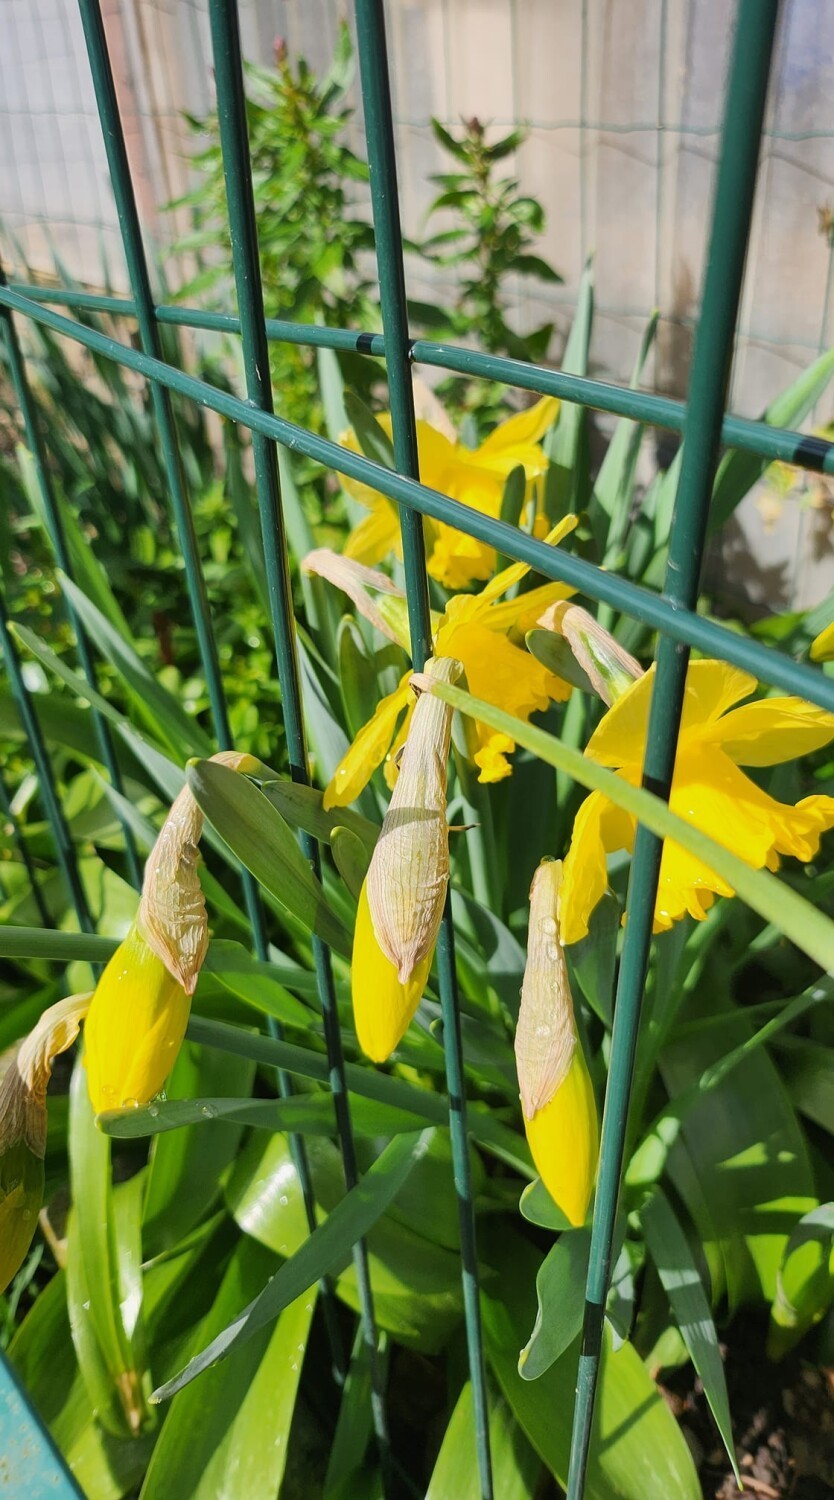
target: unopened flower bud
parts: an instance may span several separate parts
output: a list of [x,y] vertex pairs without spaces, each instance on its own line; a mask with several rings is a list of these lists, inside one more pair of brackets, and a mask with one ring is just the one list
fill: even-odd
[[22,1263],[34,1234],[43,1195],[45,1150],[47,1126],[46,1094],[54,1057],[72,1046],[90,1003],[90,994],[65,998],[47,1010],[32,1031],[9,1056],[0,1084],[0,1293],[4,1291]]
[[537,1170],[555,1202],[575,1226],[584,1223],[595,1175],[598,1150],[598,1125],[593,1087],[577,1033],[566,963],[560,937],[558,908],[562,861],[546,860],[538,867],[531,886],[528,946],[515,1043],[516,1059],[526,1134]]
[[553,630],[562,635],[568,643],[576,660],[587,676],[600,698],[610,707],[633,682],[644,674],[641,665],[582,607],[569,602],[560,601],[549,608],[537,623],[541,628]]
[[[379,946],[396,967],[401,984],[408,981],[418,963],[433,950],[441,920],[449,874],[448,829],[446,819],[447,765],[450,743],[452,708],[434,695],[421,691],[401,756],[397,780],[373,855],[367,877],[368,904]],[[426,678],[454,683],[463,673],[460,663],[450,658],[439,658],[427,664]],[[421,688],[420,677],[412,679],[412,684]]]
[[[444,907],[449,875],[448,827],[446,821],[446,788],[452,709],[434,696],[421,690],[401,756],[397,781],[360,895],[355,931],[351,975],[355,1025],[362,1050],[374,1061],[383,1062],[398,1045],[417,1008],[425,986]],[[452,683],[462,675],[460,663],[447,657],[427,662],[426,672],[411,679],[416,691],[435,678]]]

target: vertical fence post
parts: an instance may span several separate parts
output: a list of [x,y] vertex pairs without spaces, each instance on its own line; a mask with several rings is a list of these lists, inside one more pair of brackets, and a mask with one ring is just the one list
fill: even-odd
[[[79,0],[80,10],[133,298],[143,352],[161,361],[162,349],[143,240],[99,0]],[[151,398],[162,446],[164,463],[185,569],[187,587],[219,748],[233,748],[226,701],[204,579],[200,563],[198,543],[179,444],[170,392],[151,380]],[[256,883],[248,870],[241,873],[248,912],[259,957],[266,957],[268,944],[264,915]]]
[[[383,0],[356,0],[357,31],[385,345],[395,464],[399,473],[419,480],[418,444],[411,379],[410,346]],[[479,1299],[479,1283],[460,1018],[457,993],[451,899],[449,893],[437,945],[437,959],[448,1092],[451,1145],[460,1223],[463,1294],[482,1500],[492,1500],[493,1488],[489,1433],[489,1419]],[[420,671],[433,648],[422,516],[412,509],[400,510],[407,600],[414,667]]]
[[[238,12],[230,0],[209,0],[220,131],[248,399],[261,410],[274,411],[246,116],[246,106]],[[303,785],[310,783],[285,528],[275,442],[255,432],[252,436],[258,502],[270,607],[282,693],[282,703],[292,778]],[[346,1185],[350,1189],[359,1181],[330,951],[319,938],[312,938],[335,1111]],[[389,1487],[389,1442],[367,1249],[362,1240],[354,1248],[354,1263],[360,1300],[362,1331],[371,1371],[373,1416],[385,1485]],[[308,835],[301,834],[302,846],[317,876],[321,873],[318,843]]]
[[32,699],[25,682],[15,643],[10,632],[4,594],[0,588],[0,645],[10,685],[30,747],[38,776],[40,793],[51,829],[56,849],[57,861],[76,912],[81,931],[94,932],[94,924],[84,888],[79,875],[75,849],[64,817],[42,731]]
[[[779,0],[741,0],[735,35],[701,309],[694,352],[680,477],[672,523],[664,593],[669,602],[692,610],[696,606],[755,188],[756,172]],[[611,1268],[612,1248],[643,991],[645,986],[663,841],[638,826],[627,899],[627,921],[619,975],[603,1123],[597,1196],[591,1242],[582,1351],[580,1356],[567,1499],[580,1500],[584,1490]],[[660,640],[647,736],[642,785],[669,800],[690,648],[664,637]]]
[[[68,577],[73,578],[73,571],[45,451],[37,412],[11,311],[3,308],[2,317],[5,347],[13,383],[22,415],[27,443],[33,459],[37,480],[46,514],[50,541],[59,566]],[[91,712],[102,760],[114,789],[123,794],[123,785],[110,730],[100,713],[93,707]],[[76,639],[78,657],[87,682],[93,689],[98,685],[84,627],[71,603],[65,600],[65,608]],[[132,830],[123,816],[119,815],[124,837],[128,870],[132,884],[138,888],[141,883],[141,867]],[[7,285],[4,269],[0,264],[0,286]]]

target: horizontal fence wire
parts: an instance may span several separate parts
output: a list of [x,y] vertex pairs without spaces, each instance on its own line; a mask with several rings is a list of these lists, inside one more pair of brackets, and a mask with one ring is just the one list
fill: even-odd
[[[34,302],[7,288],[0,287],[0,303],[108,358],[287,448],[376,490],[387,497],[477,538],[549,579],[565,582],[597,602],[603,602],[677,641],[721,658],[761,679],[834,713],[834,682],[820,670],[713,621],[559,548],[554,548],[506,522],[490,517],[281,417],[254,409],[251,404],[204,381]],[[798,449],[805,440],[802,434],[792,434]]]
[[[421,516],[440,520],[660,633],[643,784],[668,799],[690,648],[719,657],[767,682],[834,712],[834,682],[817,669],[695,613],[718,444],[822,473],[834,473],[834,443],[727,414],[724,408],[779,0],[740,0],[705,287],[687,402],[428,340],[409,338],[382,0],[356,0],[384,334],[322,328],[264,317],[236,0],[209,0],[239,315],[159,304],[153,297],[98,0],[79,0],[132,287],[131,298],[101,296],[78,289],[0,283],[8,349],[17,347],[12,316],[29,319],[149,381],[217,738],[224,748],[231,744],[224,691],[171,400],[175,393],[250,431],[272,620],[292,776],[309,785],[304,716],[277,458],[278,446],[370,486],[400,506],[413,660],[419,669],[432,647]],[[551,396],[685,435],[681,473],[671,529],[666,583],[661,596],[420,484],[410,369],[412,362]],[[568,1492],[569,1500],[579,1500],[584,1492],[635,1049],[648,958],[661,843],[639,827],[632,862],[605,1109]],[[377,357],[386,360],[396,469],[391,470],[276,415],[268,373],[269,339]],[[465,1091],[451,919],[447,910],[438,953],[454,1173],[460,1211],[464,1301],[475,1406],[481,1497],[493,1496],[469,1162]],[[60,868],[84,932],[94,929],[35,703],[24,677],[0,592],[0,645],[10,686],[33,757]],[[245,401],[163,361],[159,333],[162,323],[241,337],[246,383]],[[329,949],[315,939],[314,954],[346,1185],[358,1179]],[[361,1242],[355,1252],[363,1331],[374,1374],[373,1408],[384,1486],[390,1492],[391,1464],[367,1257]],[[138,322],[141,350],[52,309],[49,304]],[[257,885],[246,877],[246,894],[258,955],[269,952]],[[316,1223],[312,1188],[302,1155],[298,1165],[311,1229]],[[24,374],[18,389],[31,446]],[[318,847],[304,838],[304,851],[316,867]],[[5,790],[0,810],[11,817]],[[78,651],[87,671],[81,630]]]
[[[452,373],[500,382],[516,389],[553,397],[680,434],[684,429],[687,405],[681,400],[480,351],[419,338],[408,340],[411,361]],[[725,446],[755,453],[769,462],[780,461],[815,472],[834,474],[834,443],[819,436],[781,428],[765,422],[724,413],[720,440]],[[266,318],[264,324],[268,340],[382,358],[386,357],[385,335]],[[7,290],[31,303],[53,304],[113,316],[137,317],[133,300],[94,293],[11,281],[6,289],[0,286],[0,304]],[[194,330],[239,335],[241,319],[233,314],[157,303],[153,311],[158,322]]]

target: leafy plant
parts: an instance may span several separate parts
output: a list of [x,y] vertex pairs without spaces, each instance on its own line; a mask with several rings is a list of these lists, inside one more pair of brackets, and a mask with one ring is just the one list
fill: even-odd
[[[441,189],[428,209],[428,218],[451,218],[451,226],[438,230],[420,242],[421,257],[440,271],[454,273],[454,292],[451,307],[411,301],[411,315],[435,337],[463,342],[474,339],[486,352],[539,362],[547,358],[554,326],[551,321],[526,334],[517,333],[507,320],[507,281],[512,277],[528,278],[547,284],[559,284],[564,279],[534,248],[545,229],[545,211],[537,198],[521,192],[518,177],[497,175],[501,163],[522,147],[528,133],[521,127],[488,144],[487,127],[473,116],[456,136],[434,118],[431,127],[440,146],[452,157],[456,169],[432,177]],[[449,379],[444,386],[445,398],[478,410],[488,405],[483,415],[494,415],[497,393],[491,386]]]
[[[373,250],[373,233],[356,200],[358,186],[368,180],[368,167],[344,142],[354,112],[345,103],[353,75],[352,46],[347,26],[342,24],[333,63],[327,76],[318,80],[302,57],[294,64],[283,41],[276,42],[274,71],[247,66],[247,118],[265,306],[268,318],[363,329],[374,321],[363,252]],[[210,141],[191,157],[198,185],[170,207],[191,209],[195,227],[174,246],[174,254],[196,253],[202,265],[198,275],[181,287],[178,296],[187,301],[200,294],[227,309],[234,299],[223,166],[216,115],[205,118],[186,117],[195,135]],[[322,426],[314,350],[282,341],[271,345],[271,370],[282,414],[313,428]],[[376,377],[375,367],[359,356],[345,360],[346,377],[360,390],[368,392]]]

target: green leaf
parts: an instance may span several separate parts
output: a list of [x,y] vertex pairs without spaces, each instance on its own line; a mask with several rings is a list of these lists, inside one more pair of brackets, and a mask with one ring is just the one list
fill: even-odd
[[[602,1346],[599,1384],[584,1500],[697,1500],[701,1500],[701,1488],[685,1438],[630,1342],[614,1353],[607,1327]],[[578,1340],[536,1381],[523,1380],[517,1371],[517,1353],[533,1320],[533,1288],[540,1261],[534,1249],[516,1233],[504,1231],[492,1236],[485,1250],[497,1272],[495,1284],[482,1297],[487,1358],[514,1417],[552,1474],[564,1485],[568,1467],[579,1348]]]
[[[594,484],[589,509],[595,530],[607,549],[609,565],[615,560],[609,555],[622,545],[633,501],[637,462],[645,426],[628,418],[620,418],[609,443]],[[655,337],[660,314],[654,312],[645,328],[629,387],[634,390],[639,386],[646,361]],[[597,524],[604,517],[604,525]]]
[[[474,1402],[471,1382],[466,1381],[446,1430],[426,1495],[426,1500],[479,1500],[482,1494],[476,1454]],[[501,1500],[534,1500],[540,1486],[541,1466],[539,1459],[522,1432],[503,1398],[489,1393],[489,1439],[492,1465],[494,1492]]]
[[667,1198],[660,1189],[656,1189],[641,1206],[640,1217],[650,1254],[670,1303],[674,1317],[704,1388],[704,1392],[717,1425],[739,1487],[741,1483],[735,1451],[725,1374],[716,1331],[705,1290],[688,1242]]
[[323,793],[320,789],[287,780],[274,780],[261,783],[261,791],[287,822],[305,831],[321,842],[330,843],[335,826],[347,828],[360,840],[370,854],[373,850],[380,830],[371,821],[349,809],[338,807],[326,811],[322,805]]
[[[82,590],[108,620],[115,630],[129,642],[133,639],[128,624],[112,590],[105,569],[98,560],[89,539],[80,526],[74,509],[67,500],[60,487],[53,481],[53,494],[70,560],[74,577]],[[33,456],[24,446],[18,445],[17,456],[27,495],[47,537],[51,538],[51,531],[40,485],[36,475]]]
[[519,1210],[523,1218],[532,1223],[560,1233],[571,1229],[570,1222],[553,1200],[540,1178],[536,1178],[523,1189],[519,1202]]
[[[442,1134],[445,1156],[433,1146],[417,1165],[392,1206],[377,1219],[366,1239],[377,1326],[391,1333],[397,1342],[429,1354],[441,1352],[463,1317],[459,1250],[447,1248],[449,1225],[456,1213],[447,1134]],[[285,1136],[252,1138],[226,1189],[229,1205],[240,1228],[285,1257],[292,1255],[307,1242],[308,1230],[303,1194]],[[309,1135],[305,1141],[317,1207],[322,1216],[331,1214],[345,1199],[344,1175],[338,1148],[329,1140]],[[336,1276],[336,1292],[352,1310],[362,1310],[354,1263]],[[374,1161],[379,1142],[361,1143],[361,1163]],[[414,1228],[414,1210],[420,1208],[419,1230]]]
[[[587,479],[587,456],[585,452],[587,415],[585,407],[575,402],[562,402],[558,421],[545,438],[543,448],[551,464],[545,481],[544,506],[552,526],[570,511],[578,511],[584,508]],[[579,288],[574,318],[561,363],[562,370],[572,374],[587,375],[589,349],[592,326],[594,288],[592,263],[590,258],[585,266]]]
[[87,1090],[86,1071],[79,1057],[72,1077],[69,1145],[74,1206],[69,1231],[67,1295],[71,1326],[79,1364],[92,1404],[104,1426],[117,1435],[136,1436],[153,1421],[146,1405],[147,1380],[142,1364],[140,1199],[141,1179],[122,1185],[117,1205],[111,1186],[109,1142],[96,1128]]
[[794,1228],[787,1242],[778,1275],[776,1292],[771,1309],[767,1346],[770,1358],[780,1358],[796,1344],[806,1331],[823,1317],[834,1300],[834,1274],[831,1263],[834,1240],[834,1203],[825,1203],[805,1214]]
[[620,903],[612,892],[606,891],[590,917],[588,936],[566,950],[570,976],[590,1006],[606,1026],[610,1027],[613,1021],[614,991],[617,967],[617,953],[621,916]]
[[316,348],[316,359],[327,433],[332,442],[339,443],[350,425],[346,409],[344,384],[337,355],[332,349]]
[[[716,476],[710,512],[710,532],[715,531],[725,524],[741,501],[768,467],[768,461],[749,451],[732,448],[722,459]],[[826,389],[834,372],[834,348],[823,354],[771,403],[760,420],[775,427],[795,427],[814,407]]]
[[329,907],[323,890],[302,853],[291,830],[272,802],[247,778],[224,766],[208,761],[190,762],[187,771],[187,781],[199,806],[222,839],[254,876],[283,906],[340,953],[350,954],[350,937]]
[[[336,1129],[332,1097],[324,1094],[305,1094],[287,1099],[216,1097],[194,1097],[160,1100],[138,1109],[104,1112],[97,1117],[98,1127],[108,1135],[122,1139],[132,1139],[178,1132],[213,1121],[280,1132],[333,1136]],[[374,1136],[415,1131],[424,1124],[423,1116],[360,1097],[352,1100],[352,1122],[356,1133]]]
[[[149,1165],[143,1211],[143,1246],[146,1255],[168,1248],[180,1241],[203,1217],[219,1194],[221,1175],[235,1156],[242,1137],[242,1125],[218,1123],[209,1133],[187,1128],[155,1141]],[[182,1047],[166,1088],[168,1103],[213,1094],[234,1095],[252,1087],[256,1067],[251,1060],[221,1055],[187,1042]]]
[[584,1313],[584,1299],[590,1244],[590,1230],[582,1229],[563,1232],[542,1263],[536,1278],[538,1305],[535,1323],[527,1343],[518,1356],[518,1372],[526,1380],[536,1380],[572,1345],[581,1332]]
[[397,1195],[416,1163],[429,1147],[431,1131],[404,1135],[389,1143],[363,1178],[344,1198],[310,1236],[301,1249],[276,1272],[263,1289],[202,1351],[194,1356],[183,1371],[156,1391],[152,1399],[157,1401],[167,1400],[213,1364],[244,1344],[323,1276],[335,1274],[344,1268],[350,1258],[353,1245],[364,1236]]
[[355,393],[348,391],[345,394],[345,407],[350,423],[363,454],[391,470],[395,468],[395,462],[392,442],[374,415],[361,399]]
[[551,630],[535,628],[526,633],[525,639],[529,652],[550,671],[566,682],[595,698],[597,694],[587,675],[577,661],[566,639]]
[[[523,465],[518,465],[510,471],[505,481],[501,502],[500,519],[517,528],[521,521],[526,489],[526,475]],[[512,560],[504,554],[497,554],[496,571],[509,565]]]
[[153,730],[161,734],[175,752],[183,758],[197,754],[209,756],[215,750],[212,742],[194,718],[188,715],[177,699],[161,685],[132,648],[80,589],[58,570],[62,590],[66,593],[84,624],[91,642],[113,667],[131,692],[132,698]]
[[673,813],[666,803],[646,790],[630,786],[615,773],[587,759],[579,750],[450,684],[434,681],[431,690],[454,708],[504,733],[586,788],[603,792],[614,804],[626,810],[659,837],[672,839],[721,875],[749,905],[825,969],[834,969],[834,923],[783,881],[765,871],[753,869],[732,852]]
[[341,876],[352,896],[358,900],[370,862],[370,854],[361,839],[350,828],[337,826],[333,829],[331,842],[334,860]]
[[[196,1500],[254,1500],[279,1494],[286,1465],[290,1433],[315,1299],[314,1287],[285,1306],[272,1329],[263,1328],[219,1366],[206,1372],[200,1383],[180,1391],[171,1406],[142,1489],[142,1500],[170,1500],[174,1495]],[[199,1330],[196,1344],[214,1339],[267,1280],[274,1268],[274,1258],[252,1240],[244,1239],[237,1245],[213,1306]]]

